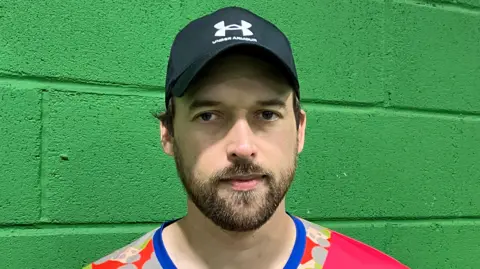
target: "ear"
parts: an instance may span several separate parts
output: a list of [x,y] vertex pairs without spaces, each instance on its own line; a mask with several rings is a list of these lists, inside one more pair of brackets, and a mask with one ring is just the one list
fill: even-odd
[[169,134],[168,130],[164,124],[160,120],[160,132],[161,142],[164,152],[169,155],[172,156],[174,155],[173,145],[174,141],[173,142],[174,138]]
[[305,140],[306,124],[307,120],[306,113],[303,109],[300,112],[299,121],[299,125],[297,134],[298,142],[298,153],[301,153],[303,149]]

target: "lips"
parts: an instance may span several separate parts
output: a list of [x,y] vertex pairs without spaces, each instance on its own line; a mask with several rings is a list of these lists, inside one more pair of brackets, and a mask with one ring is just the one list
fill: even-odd
[[240,191],[246,191],[251,190],[256,188],[256,187],[260,182],[263,178],[263,175],[244,175],[240,176],[235,176],[225,179],[226,182],[230,184],[233,190]]
[[253,179],[249,180],[232,180],[231,183],[232,189],[239,191],[246,191],[254,189],[256,187],[260,180],[258,179]]

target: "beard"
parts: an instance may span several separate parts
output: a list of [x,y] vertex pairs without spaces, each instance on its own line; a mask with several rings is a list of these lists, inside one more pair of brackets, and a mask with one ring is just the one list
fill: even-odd
[[[243,232],[256,230],[265,224],[275,212],[287,193],[294,178],[297,165],[297,152],[292,150],[292,160],[291,165],[280,172],[277,179],[272,172],[248,160],[240,160],[225,168],[215,173],[208,178],[198,178],[192,168],[186,168],[182,154],[175,142],[174,145],[174,153],[177,172],[182,182],[184,188],[189,198],[199,210],[205,216],[222,229],[234,232]],[[247,191],[237,191],[229,189],[226,195],[220,195],[221,184],[226,183],[221,179],[232,177],[236,175],[254,174],[252,173],[264,175],[260,181],[266,186],[266,191],[260,191],[256,189]]]

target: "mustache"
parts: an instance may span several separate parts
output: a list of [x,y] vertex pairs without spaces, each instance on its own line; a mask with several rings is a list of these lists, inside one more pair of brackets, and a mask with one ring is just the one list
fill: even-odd
[[264,178],[269,179],[273,178],[273,173],[270,171],[261,167],[260,165],[255,164],[251,162],[237,162],[232,165],[221,170],[215,173],[212,178],[214,182],[218,182],[223,180],[227,178],[230,178],[238,176],[245,176],[253,174],[259,175],[257,174],[263,175]]

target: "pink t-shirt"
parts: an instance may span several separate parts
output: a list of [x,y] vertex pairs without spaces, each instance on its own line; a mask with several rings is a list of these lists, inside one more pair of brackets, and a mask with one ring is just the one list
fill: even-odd
[[[297,231],[295,244],[289,259],[283,268],[286,269],[356,269],[407,269],[409,268],[393,258],[369,246],[344,235],[297,217],[292,216]],[[162,232],[164,228],[175,221],[171,221],[165,223],[159,228],[148,233],[128,245],[97,261],[84,267],[83,269],[172,269],[177,268],[169,257],[162,240]]]

